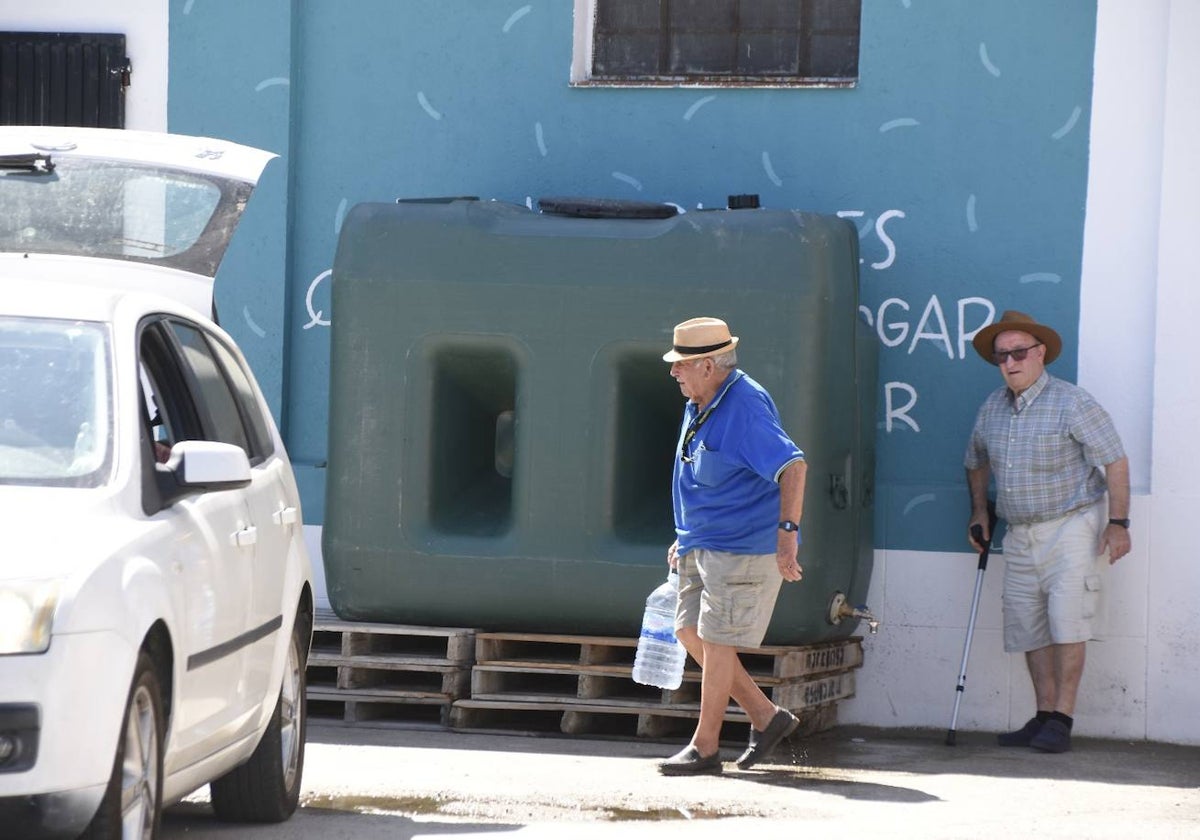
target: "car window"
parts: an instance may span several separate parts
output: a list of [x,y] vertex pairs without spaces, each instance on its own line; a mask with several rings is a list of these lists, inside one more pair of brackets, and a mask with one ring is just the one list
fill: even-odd
[[154,377],[147,368],[145,362],[141,360],[139,382],[142,405],[144,429],[150,438],[156,461],[164,464],[170,457],[171,449],[176,441],[182,439],[175,429],[170,415],[159,407],[159,390]]
[[232,351],[215,337],[210,335],[209,339],[211,347],[225,372],[229,383],[233,390],[246,430],[251,447],[250,459],[252,464],[268,457],[273,453],[274,448],[267,421],[261,409],[257,394],[248,376]]
[[0,483],[87,487],[99,486],[107,482],[112,462],[112,402],[110,334],[105,324],[44,318],[0,317]]
[[54,153],[51,166],[31,171],[0,171],[0,192],[4,197],[5,212],[0,215],[0,251],[69,254],[137,262],[152,262],[212,277],[253,186],[210,174],[194,173],[128,161],[112,161]]
[[178,342],[185,361],[191,371],[196,392],[197,404],[204,418],[207,431],[212,439],[241,447],[249,458],[253,455],[235,398],[220,366],[213,355],[211,347],[200,330],[180,321],[171,321],[168,326]]
[[168,446],[181,441],[207,439],[192,393],[169,335],[165,330],[163,321],[160,319],[143,325],[139,345],[139,358],[143,396],[143,420],[152,432],[152,438]]
[[171,445],[182,440],[212,440],[236,445],[244,450],[252,465],[259,464],[273,453],[273,445],[268,422],[259,406],[257,394],[234,352],[218,338],[195,324],[177,317],[163,316],[143,324],[140,355],[144,418],[158,460],[164,460]]

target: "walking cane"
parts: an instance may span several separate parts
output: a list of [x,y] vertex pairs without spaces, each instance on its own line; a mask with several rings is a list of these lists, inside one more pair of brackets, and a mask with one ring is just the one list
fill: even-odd
[[956,728],[960,704],[965,689],[966,671],[973,635],[984,574],[986,570],[991,540],[995,530],[997,519],[993,503],[988,502],[989,536],[986,542],[983,537],[982,527],[978,524],[971,526],[971,534],[975,541],[982,546],[979,556],[976,579],[969,620],[957,685],[952,719],[945,740],[945,745],[956,746]]

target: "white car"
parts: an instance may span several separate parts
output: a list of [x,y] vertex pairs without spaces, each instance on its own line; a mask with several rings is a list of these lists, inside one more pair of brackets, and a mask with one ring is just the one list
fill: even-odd
[[305,671],[313,618],[312,572],[301,531],[301,505],[290,462],[259,387],[235,342],[211,320],[213,276],[251,191],[272,154],[216,140],[97,129],[0,127],[0,837],[155,837],[163,808],[208,783],[214,810],[222,820],[262,822],[287,820],[297,806],[303,768]]

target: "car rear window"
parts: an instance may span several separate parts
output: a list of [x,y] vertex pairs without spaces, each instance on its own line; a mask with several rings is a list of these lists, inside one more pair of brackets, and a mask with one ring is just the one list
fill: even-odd
[[253,186],[211,175],[130,162],[50,154],[49,160],[27,168],[0,168],[0,251],[19,253],[46,253],[154,263],[212,277]]

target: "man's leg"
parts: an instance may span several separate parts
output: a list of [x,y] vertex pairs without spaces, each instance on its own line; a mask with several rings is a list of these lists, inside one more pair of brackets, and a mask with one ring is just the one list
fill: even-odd
[[[1039,691],[1039,705],[1052,697],[1052,711],[1037,734],[1030,739],[1030,746],[1039,751],[1057,753],[1068,751],[1071,747],[1071,732],[1075,702],[1085,660],[1085,642],[1063,644],[1055,644],[1044,650],[1049,652],[1049,667],[1053,689],[1049,692]],[[1039,679],[1044,679],[1045,657],[1038,657]]]
[[1055,645],[1051,644],[1025,653],[1027,667],[1035,689],[1036,715],[1028,721],[1019,729],[1010,732],[1000,733],[997,737],[998,745],[1008,747],[1028,747],[1054,711],[1057,702],[1058,694],[1058,686],[1055,674]]
[[[740,665],[735,647],[700,641],[697,659],[702,666],[700,713],[696,728],[688,746],[675,755],[659,764],[659,772],[668,775],[722,772],[719,741],[721,729],[735,679],[736,670]],[[680,630],[676,636],[688,636],[687,630]],[[695,641],[695,628],[689,628]]]
[[1026,653],[1026,664],[1034,686],[1037,712],[1054,712],[1058,701],[1058,686],[1056,676],[1056,658],[1055,651],[1056,645],[1050,645]]
[[1084,642],[1053,645],[1053,678],[1055,685],[1055,700],[1052,710],[1067,716],[1073,716],[1078,689],[1084,668],[1086,653],[1086,646]]
[[702,673],[700,715],[691,743],[702,756],[712,755],[719,750],[719,736],[730,697],[738,664],[736,649],[730,646],[703,642],[704,665]]
[[[749,675],[736,654],[733,659],[733,681],[728,695],[747,713],[753,727],[761,731],[769,724],[777,709],[775,705]],[[705,645],[700,639],[695,627],[687,627],[677,630],[677,637],[700,666],[702,671],[706,669],[705,656]]]

